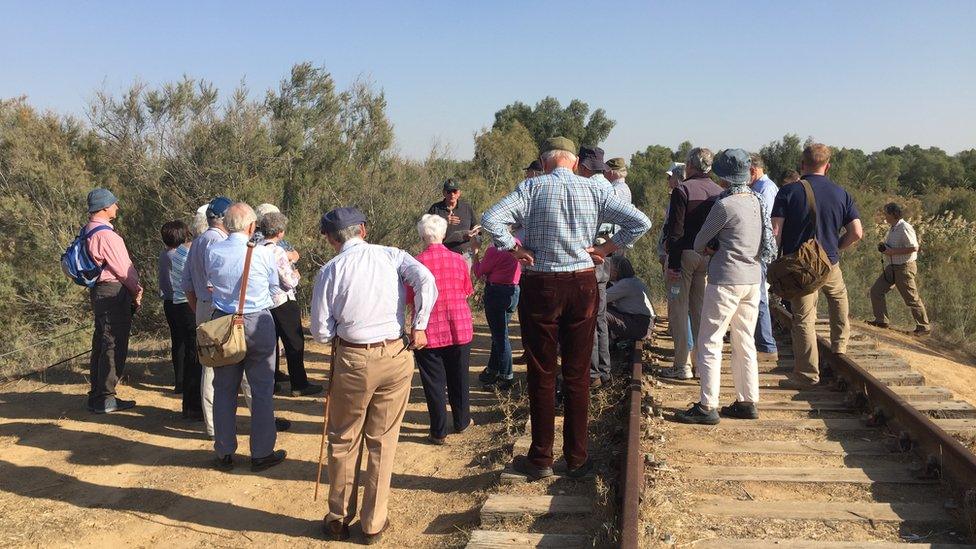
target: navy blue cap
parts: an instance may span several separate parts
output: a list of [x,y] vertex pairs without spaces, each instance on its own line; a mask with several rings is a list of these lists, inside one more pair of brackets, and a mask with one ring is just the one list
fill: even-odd
[[232,200],[224,196],[216,196],[209,204],[206,211],[206,216],[211,219],[223,218],[227,210],[232,204]]
[[604,149],[597,147],[580,147],[578,156],[580,165],[594,172],[601,173],[610,169],[604,161]]
[[111,191],[103,188],[96,188],[87,195],[88,212],[93,213],[107,208],[116,203],[117,199]]
[[341,207],[332,210],[323,215],[320,222],[320,232],[323,234],[330,233],[334,233],[345,228],[366,223],[366,217],[358,208],[352,207]]
[[542,165],[541,161],[537,159],[531,162],[524,170],[529,170],[541,172],[544,171],[543,165]]
[[727,149],[721,152],[713,159],[712,170],[718,177],[731,183],[750,183],[750,170],[751,164],[749,153],[742,149]]

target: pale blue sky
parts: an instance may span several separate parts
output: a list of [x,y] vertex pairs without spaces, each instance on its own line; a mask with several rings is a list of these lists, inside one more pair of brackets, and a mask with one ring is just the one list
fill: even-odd
[[976,146],[976,0],[895,1],[887,0],[804,1],[744,0],[733,2],[534,2],[530,1],[428,2],[41,2],[0,2],[0,97],[26,95],[35,106],[79,115],[96,88],[119,91],[137,78],[152,84],[176,80],[184,74],[209,79],[227,94],[243,77],[256,94],[276,85],[294,63],[306,60],[327,66],[341,88],[363,75],[385,90],[400,152],[421,159],[438,142],[460,159],[471,156],[474,132],[492,123],[494,111],[516,99],[531,104],[550,94],[565,103],[575,97],[605,109],[619,123],[604,146],[610,156],[626,156],[653,143],[675,146],[684,139],[715,148],[734,146],[755,148],[790,131],[829,143],[872,150],[891,145],[939,146],[952,153]]

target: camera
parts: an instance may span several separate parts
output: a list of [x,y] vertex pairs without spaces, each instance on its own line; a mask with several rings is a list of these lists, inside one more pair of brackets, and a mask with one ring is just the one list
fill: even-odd
[[885,243],[879,243],[877,247],[878,251],[882,253],[883,253],[886,251],[887,247]]

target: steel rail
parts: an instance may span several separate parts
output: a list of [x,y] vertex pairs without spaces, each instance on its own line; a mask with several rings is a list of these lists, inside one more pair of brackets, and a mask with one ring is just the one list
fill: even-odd
[[[832,351],[830,341],[825,337],[817,336],[819,353],[833,369],[835,373],[844,379],[850,389],[864,395],[871,406],[881,410],[886,421],[893,421],[909,435],[919,452],[939,466],[941,476],[963,491],[976,491],[976,455],[925,415],[914,408],[909,402],[902,398],[846,354],[839,354]],[[792,326],[792,315],[780,307],[773,311],[783,319],[785,326]]]
[[627,390],[629,397],[629,409],[627,429],[627,444],[622,477],[623,497],[620,519],[620,547],[624,549],[638,549],[640,495],[644,482],[643,471],[640,459],[642,386],[643,367],[640,342],[638,342],[634,351],[630,384]]

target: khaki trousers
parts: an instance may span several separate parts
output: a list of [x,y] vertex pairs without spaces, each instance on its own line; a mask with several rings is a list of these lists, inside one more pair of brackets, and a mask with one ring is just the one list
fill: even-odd
[[820,290],[791,300],[793,319],[792,340],[795,359],[794,372],[803,376],[815,383],[819,381],[819,354],[816,342],[816,329],[817,307],[820,291],[827,299],[830,327],[831,350],[836,353],[846,353],[850,330],[849,323],[849,305],[847,291],[839,264],[834,264],[826,282]]
[[[688,368],[689,348],[688,342],[692,334],[697,335],[700,327],[707,273],[710,257],[701,255],[693,250],[683,250],[681,261],[681,277],[678,281],[668,282],[668,316],[674,344],[674,359],[673,363],[674,367]],[[691,321],[691,335],[687,330],[689,314]]]
[[875,282],[870,291],[870,297],[876,322],[885,323],[889,322],[886,300],[885,296],[893,287],[897,288],[907,306],[909,307],[914,320],[919,327],[929,328],[929,320],[917,286],[917,264],[914,260],[905,264],[885,266],[882,274]]
[[[382,530],[388,517],[387,508],[396,448],[401,425],[408,401],[413,371],[413,352],[405,349],[402,341],[370,349],[358,349],[337,345],[333,365],[327,430],[329,443],[328,457],[329,493],[327,521],[341,520],[345,524],[350,524],[356,515],[358,489],[361,484],[364,490],[360,520],[364,533],[373,534]],[[364,440],[368,453],[365,480],[360,479],[361,452]]]

